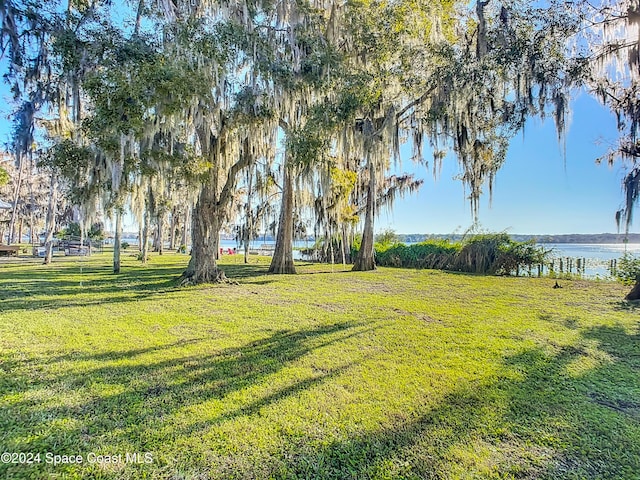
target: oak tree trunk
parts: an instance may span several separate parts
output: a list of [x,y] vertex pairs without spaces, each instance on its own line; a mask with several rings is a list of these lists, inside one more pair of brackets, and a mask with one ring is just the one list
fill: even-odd
[[54,175],[52,173],[50,184],[50,194],[47,212],[46,221],[45,253],[44,264],[50,264],[52,260],[53,236],[55,229],[56,206],[57,188],[57,183]]
[[374,227],[376,192],[375,170],[372,162],[369,159],[369,184],[367,194],[367,199],[365,221],[362,240],[360,248],[355,260],[353,270],[356,271],[368,271],[376,269],[374,251]]
[[192,248],[190,261],[186,270],[182,276],[182,284],[219,283],[227,280],[223,271],[219,269],[216,260],[219,242],[220,220],[220,212],[217,211],[215,194],[210,187],[204,187],[201,192],[197,203],[192,214]]
[[169,249],[173,251],[176,250],[176,233],[178,226],[177,208],[176,210],[175,206],[171,214],[170,228]]
[[636,300],[640,300],[640,280],[638,280],[632,289],[627,295],[624,299],[632,301]]
[[[29,233],[30,245],[34,245],[36,241],[36,234],[34,228],[35,220],[33,211],[30,212],[29,223]],[[31,203],[33,209],[33,202],[32,204]]]
[[144,224],[142,232],[141,243],[141,251],[142,263],[146,265],[148,258],[148,241],[149,231],[151,227],[151,223],[150,219],[151,215],[147,207],[144,214]]
[[346,265],[347,261],[346,254],[346,227],[343,225],[341,228],[341,232],[340,245],[341,251],[342,265]]
[[79,254],[84,257],[85,236],[85,226],[84,221],[81,217],[80,222],[80,245]]
[[245,229],[243,241],[244,249],[244,263],[247,264],[249,263],[250,247],[250,235],[248,229]]
[[116,220],[114,240],[113,263],[113,270],[114,274],[120,273],[121,267],[121,246],[122,224],[122,213],[120,209],[116,207]]
[[18,231],[18,236],[17,243],[21,243],[23,238],[24,218],[24,216],[21,216],[20,219]]
[[165,213],[163,210],[157,217],[157,233],[156,250],[160,256],[163,254],[164,238],[164,233]]
[[191,223],[190,218],[191,213],[191,209],[190,207],[186,209],[184,219],[182,234],[182,238],[181,245],[185,245],[183,246],[188,249],[189,230],[188,230]]
[[243,232],[244,256],[244,263],[247,264],[249,263],[249,255],[251,235],[253,229],[252,202],[251,203],[252,193],[253,169],[252,167],[248,173],[247,177],[248,183],[247,192],[248,190],[247,201],[245,208],[245,224]]
[[275,249],[271,264],[269,269],[269,273],[280,274],[296,274],[293,258],[293,186],[292,173],[289,167],[285,166],[284,170],[283,189],[280,214]]
[[35,235],[34,226],[35,222],[34,215],[34,208],[35,202],[33,190],[33,168],[30,168],[30,186],[29,184],[30,190],[30,207],[29,212],[30,210],[29,221],[29,230],[30,244],[33,246],[35,243]]
[[144,223],[142,231],[141,244],[141,255],[142,263],[146,264],[148,260],[148,253],[149,243],[148,241],[151,228],[151,220],[153,205],[154,205],[153,192],[151,187],[149,184],[147,192],[147,197],[145,200],[145,204]]
[[[220,172],[211,169],[209,178],[200,192],[197,204],[192,213],[192,243],[191,258],[188,266],[182,277],[182,284],[195,284],[228,281],[223,271],[219,269],[216,260],[219,249],[219,236],[221,227],[232,204],[237,178],[241,171],[249,165],[252,157],[249,153],[248,140],[245,140],[243,153],[235,164],[230,167],[226,174],[226,179],[223,186],[219,189]],[[225,148],[225,143],[217,138],[213,138],[214,142],[218,142],[218,153]],[[201,131],[198,135],[202,138],[212,134]]]
[[[13,203],[13,207],[11,213],[9,228],[9,233],[8,244],[13,244],[15,241],[15,229],[18,212],[17,211],[19,202],[21,186],[22,186],[24,167],[24,161],[19,155],[18,160],[19,165],[18,174],[18,178],[16,184],[14,188]],[[18,243],[21,241],[19,239]]]

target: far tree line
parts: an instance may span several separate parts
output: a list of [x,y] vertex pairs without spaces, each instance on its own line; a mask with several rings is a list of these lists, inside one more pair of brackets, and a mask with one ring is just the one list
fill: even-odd
[[[5,227],[10,242],[18,241],[25,226],[44,221],[49,262],[53,233],[71,214],[79,220],[82,233],[102,215],[110,217],[115,225],[113,272],[119,272],[123,214],[131,210],[141,228],[142,261],[147,261],[149,238],[155,237],[156,248],[190,234],[192,250],[183,283],[215,282],[226,279],[216,262],[220,232],[233,227],[237,236],[247,241],[260,230],[272,229],[276,239],[271,273],[294,273],[293,238],[305,231],[323,239],[326,259],[352,261],[356,270],[374,270],[374,226],[380,209],[392,206],[395,199],[418,189],[423,181],[408,174],[394,174],[408,161],[424,164],[436,177],[449,151],[455,154],[474,215],[484,190],[491,194],[494,176],[504,162],[509,141],[531,116],[552,116],[562,142],[571,96],[581,88],[590,91],[617,115],[620,139],[600,161],[626,164],[624,201],[615,218],[627,232],[640,189],[637,82],[640,65],[639,8],[636,2],[497,1],[343,0],[139,0],[133,1],[63,0],[40,3],[27,0],[7,0],[0,3],[3,56],[8,67],[4,77],[13,95],[12,133],[8,148],[10,159],[0,169],[1,196],[10,200]],[[357,233],[362,239],[355,258],[348,258]]]

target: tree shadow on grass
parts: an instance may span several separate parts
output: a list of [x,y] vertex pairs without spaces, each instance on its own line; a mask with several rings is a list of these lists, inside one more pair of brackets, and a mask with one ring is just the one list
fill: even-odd
[[588,354],[583,348],[569,346],[552,352],[541,348],[530,349],[505,358],[501,370],[494,380],[484,384],[467,383],[445,395],[436,405],[408,418],[400,412],[379,430],[362,432],[317,448],[303,443],[286,455],[293,460],[272,470],[285,469],[288,478],[341,479],[401,478],[406,479],[495,478],[556,479],[640,478],[640,453],[637,448],[640,430],[637,413],[640,406],[640,347],[637,335],[629,335],[621,327],[586,330],[584,338],[599,341],[603,351],[611,355],[614,359],[578,374],[572,372]]
[[561,317],[547,313],[542,313],[538,314],[538,319],[545,321],[555,324],[562,324],[568,329],[574,330],[579,328],[580,320],[579,316],[574,315],[570,315]]
[[[184,346],[182,342],[121,352],[73,355],[43,356],[37,359],[21,359],[17,353],[11,358],[3,357],[0,366],[0,397],[8,400],[0,403],[0,443],[6,451],[25,452],[56,452],[60,454],[85,454],[105,446],[114,449],[127,445],[134,451],[153,451],[167,442],[181,436],[196,436],[213,425],[242,416],[250,416],[281,400],[310,389],[347,371],[351,365],[343,364],[287,379],[279,378],[279,384],[272,384],[273,377],[311,352],[364,334],[374,328],[362,323],[344,322],[310,329],[280,331],[251,343],[206,354],[185,355],[173,349]],[[211,401],[222,401],[225,407],[216,417],[184,425],[173,425],[169,420],[177,411]],[[23,478],[55,471],[48,465],[37,465],[30,469],[15,470],[11,465],[0,465],[0,478]],[[241,391],[247,393],[242,402],[224,402],[232,395]],[[18,471],[25,472],[25,477],[20,477]],[[201,339],[193,339],[193,345]]]
[[269,267],[268,265],[260,264],[219,264],[219,266],[225,273],[227,277],[233,280],[244,279],[255,277],[267,276]]
[[183,339],[177,341],[160,345],[121,351],[110,351],[98,353],[89,353],[85,351],[73,351],[63,354],[58,354],[54,353],[27,357],[19,357],[15,355],[9,358],[5,357],[0,357],[0,365],[6,371],[12,370],[18,368],[22,369],[35,367],[46,362],[46,365],[52,365],[56,363],[69,362],[115,361],[133,359],[139,356],[176,348],[182,348],[191,345],[211,341],[211,337],[201,337],[197,338]]
[[615,310],[633,312],[640,311],[640,300],[628,301],[630,300],[621,300],[613,303],[613,307]]
[[159,294],[175,289],[176,285],[176,269],[172,267],[140,269],[116,276],[95,268],[86,270],[81,274],[76,266],[58,266],[55,270],[29,270],[14,271],[0,279],[0,311],[23,310],[36,310],[42,308],[53,308],[117,302],[138,297]]
[[[78,265],[56,265],[54,269],[25,269],[10,272],[0,279],[0,312],[27,310],[52,309],[68,307],[98,305],[136,301],[180,290],[180,276],[184,270],[184,266],[167,267],[163,266],[152,266],[131,268],[120,274],[114,275],[107,269],[91,265],[83,269],[81,274]],[[223,269],[228,272],[231,279],[243,284],[266,284],[272,282],[264,277],[268,268],[260,265],[222,265]],[[250,280],[257,277],[263,277],[256,281]]]
[[[328,433],[319,443],[317,434],[322,425],[306,425],[310,435],[290,434],[277,456],[270,452],[254,452],[249,461],[242,450],[223,465],[192,457],[194,471],[202,478],[215,477],[255,478],[372,479],[518,478],[527,479],[585,478],[638,478],[640,425],[637,414],[640,404],[640,336],[619,326],[582,329],[580,339],[572,345],[529,348],[505,357],[494,375],[483,382],[463,381],[439,398],[423,398],[412,412],[396,411],[390,404],[386,422],[377,428]],[[0,443],[6,450],[84,453],[103,445],[122,451],[124,444],[138,450],[153,450],[178,439],[194,439],[220,425],[245,416],[251,423],[261,423],[260,412],[285,399],[291,399],[348,373],[352,364],[345,362],[286,380],[278,374],[314,350],[356,338],[374,328],[366,324],[346,322],[309,329],[281,331],[247,344],[206,354],[185,355],[172,350],[180,344],[118,352],[111,357],[100,354],[41,357],[41,365],[26,362],[17,355],[4,364],[0,385],[0,435]],[[44,465],[28,470],[0,464],[0,478],[25,478],[54,471]],[[187,413],[188,423],[174,422],[176,414],[212,401],[218,406],[206,419]],[[164,465],[163,478],[180,478],[175,465]],[[81,391],[81,399],[61,404],[60,399]],[[100,394],[100,387],[118,386],[118,390]]]
[[335,269],[331,269],[331,265],[325,265],[329,270],[301,272],[298,272],[297,275],[305,275],[328,274],[356,274],[360,272],[353,271],[352,268],[344,269],[342,265],[335,265]]

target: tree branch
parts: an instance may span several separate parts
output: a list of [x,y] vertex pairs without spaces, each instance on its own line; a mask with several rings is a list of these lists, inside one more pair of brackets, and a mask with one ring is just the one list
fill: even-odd
[[433,86],[426,91],[419,97],[415,99],[408,104],[401,110],[396,114],[396,122],[401,123],[405,120],[400,118],[408,111],[414,107],[418,105],[423,103],[428,97],[437,87]]
[[[235,191],[235,185],[237,180],[237,176],[239,172],[250,165],[253,157],[248,152],[248,148],[245,148],[244,151],[240,158],[229,170],[228,176],[219,198],[218,205],[226,205],[231,198],[233,189]],[[248,143],[248,139],[245,139],[245,147]]]

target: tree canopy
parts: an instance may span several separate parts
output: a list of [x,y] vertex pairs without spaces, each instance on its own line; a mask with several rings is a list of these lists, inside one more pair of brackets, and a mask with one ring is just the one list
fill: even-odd
[[[636,148],[637,9],[634,2],[618,2],[608,9],[579,3],[483,0],[477,2],[397,0],[306,0],[136,1],[126,2],[86,1],[48,2],[46,6],[27,0],[7,0],[1,4],[2,48],[9,66],[6,77],[16,98],[12,147],[18,174],[15,205],[35,154],[62,186],[69,204],[75,205],[86,228],[102,213],[119,219],[128,207],[141,225],[141,259],[146,260],[149,237],[161,254],[167,229],[174,240],[178,226],[192,237],[192,255],[183,282],[196,283],[225,279],[216,262],[219,233],[240,217],[246,222],[273,209],[262,202],[275,196],[267,190],[280,189],[277,244],[271,272],[294,273],[291,244],[305,214],[325,241],[325,252],[337,252],[345,262],[359,224],[365,224],[355,269],[374,269],[373,244],[374,223],[380,207],[420,187],[421,180],[401,173],[403,144],[411,145],[411,160],[431,166],[436,173],[448,149],[455,154],[475,217],[483,190],[491,194],[495,175],[504,162],[509,141],[532,115],[553,116],[561,140],[572,90],[586,82],[618,115],[622,138],[609,157],[633,161],[626,179],[627,201],[623,212],[628,226],[639,190]],[[629,34],[623,41],[616,36],[621,23]],[[629,73],[623,80],[608,75],[612,70]],[[116,251],[113,270],[120,269]],[[42,147],[35,151],[36,135]]]

